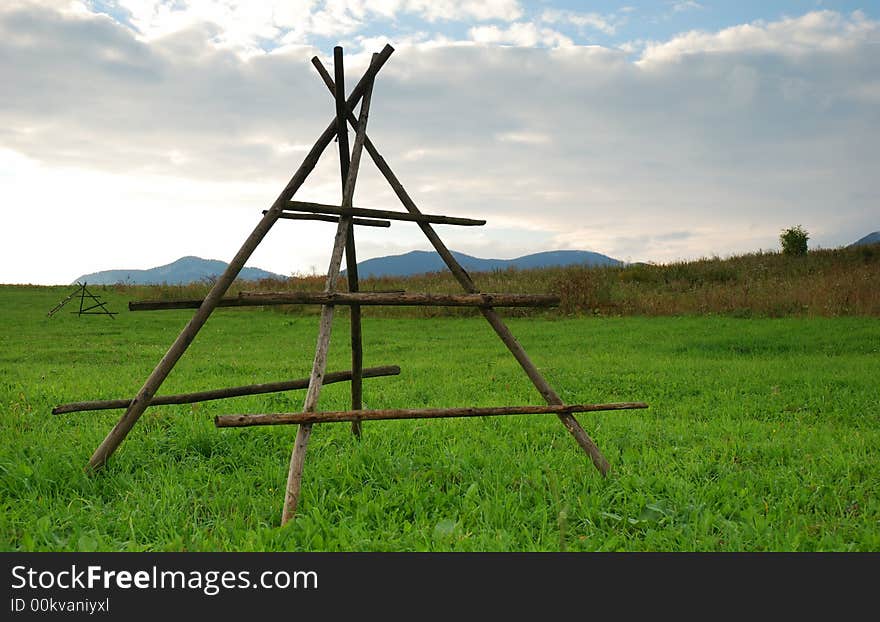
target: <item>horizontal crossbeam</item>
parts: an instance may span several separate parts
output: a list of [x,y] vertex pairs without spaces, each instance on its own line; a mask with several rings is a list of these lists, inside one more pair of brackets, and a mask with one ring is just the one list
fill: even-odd
[[378,306],[441,306],[464,307],[551,307],[560,305],[560,297],[552,295],[512,294],[500,293],[456,294],[400,293],[361,292],[351,293],[345,292],[323,293],[301,292],[241,292],[238,297],[249,302],[258,301],[266,305],[303,304],[324,304]]
[[405,213],[388,210],[382,210],[352,207],[348,208],[311,202],[289,201],[284,209],[290,211],[294,211],[342,216],[354,216],[434,224],[443,224],[467,226],[481,226],[486,224],[486,220],[479,220],[438,215],[418,214]]
[[[441,294],[378,292],[241,292],[238,297],[229,297],[221,300],[218,306],[228,307],[235,306],[301,305],[421,306],[480,307],[551,307],[560,305],[560,297],[553,295],[512,294],[499,293]],[[129,301],[129,310],[134,311],[198,308],[202,302],[201,298],[188,300],[150,301]]]
[[[200,308],[204,299],[181,299],[179,300],[160,300],[130,301],[128,305],[129,311],[166,310]],[[261,306],[262,303],[254,301],[247,301],[237,297],[223,297],[216,303],[216,307],[244,306]]]
[[[325,221],[325,222],[338,223],[340,217],[317,214],[298,214],[283,212],[279,214],[279,218],[291,220]],[[351,224],[355,225],[377,227],[391,227],[390,221],[384,220],[353,218]],[[264,210],[263,214],[267,213],[268,210]]]
[[[206,391],[153,397],[148,406],[193,403],[226,398],[269,393],[308,388],[309,378],[240,386]],[[79,402],[59,405],[52,409],[53,414],[121,408],[126,408],[131,404],[131,399],[116,399]],[[362,369],[364,378],[398,375],[400,371],[399,366],[381,366]],[[323,385],[351,380],[352,372],[349,370],[329,373],[324,376]]]
[[222,415],[215,417],[215,427],[247,427],[251,426],[309,424],[335,422],[347,422],[355,420],[389,420],[494,416],[526,414],[571,414],[577,412],[605,411],[648,408],[648,404],[641,402],[620,403],[530,406],[482,407],[411,409],[360,410],[292,413],[277,413],[248,415],[244,414]]
[[98,302],[98,303],[80,310],[79,313],[85,313],[97,308],[101,308],[104,310],[98,313],[110,313],[106,306],[107,303],[103,302]]

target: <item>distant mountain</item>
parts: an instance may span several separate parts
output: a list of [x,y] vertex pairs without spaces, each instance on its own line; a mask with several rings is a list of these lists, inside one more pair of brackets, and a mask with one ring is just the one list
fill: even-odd
[[[598,253],[586,251],[547,251],[508,260],[500,259],[482,259],[454,251],[450,252],[466,271],[473,272],[503,270],[510,268],[523,269],[575,265],[601,266],[620,265],[624,262]],[[370,259],[358,263],[358,274],[361,279],[373,276],[402,276],[446,270],[444,262],[435,251],[413,251],[405,254]]]
[[855,246],[880,243],[880,231],[876,231],[869,234],[855,242],[849,246]]
[[[136,285],[150,285],[167,284],[171,285],[186,284],[216,278],[224,272],[228,264],[222,261],[205,259],[193,256],[186,256],[166,265],[144,270],[137,269],[125,270],[108,270],[80,276],[76,281],[95,285],[104,284],[110,285],[120,283]],[[257,268],[251,267],[246,267],[241,270],[238,278],[244,280],[257,280],[266,278],[283,279],[287,277]]]

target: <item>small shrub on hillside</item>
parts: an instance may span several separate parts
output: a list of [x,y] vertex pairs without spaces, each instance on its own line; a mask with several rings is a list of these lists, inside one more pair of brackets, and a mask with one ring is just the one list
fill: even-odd
[[780,235],[780,240],[783,254],[790,255],[805,255],[807,252],[807,241],[809,238],[808,232],[801,227],[801,224],[784,230]]

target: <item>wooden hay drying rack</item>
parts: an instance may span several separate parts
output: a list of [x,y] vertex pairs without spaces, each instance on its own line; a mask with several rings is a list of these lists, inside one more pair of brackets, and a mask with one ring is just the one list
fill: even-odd
[[[78,296],[79,298],[79,310],[71,311],[80,317],[83,315],[109,315],[113,320],[118,312],[111,311],[106,307],[107,303],[103,301],[97,296],[91,293],[86,286],[86,282],[81,283],[77,282],[78,288],[72,292],[57,304],[46,315],[50,318],[63,307]],[[86,302],[87,297],[91,302]]]
[[[342,47],[334,48],[334,78],[316,56],[311,60],[335,100],[336,114],[285,187],[203,300],[130,302],[130,310],[197,308],[195,313],[133,399],[93,401],[59,405],[52,413],[125,407],[125,412],[90,458],[87,469],[101,469],[149,405],[186,403],[303,388],[307,389],[302,413],[290,413],[217,416],[216,427],[292,424],[299,425],[291,457],[281,522],[285,524],[296,514],[306,449],[314,423],[351,422],[352,432],[359,437],[363,420],[488,416],[519,414],[556,414],[604,477],[610,465],[574,416],[576,412],[646,408],[642,402],[567,405],[551,387],[493,308],[501,306],[555,307],[560,302],[556,296],[482,293],[432,228],[433,224],[480,226],[486,221],[422,214],[366,133],[374,79],[394,50],[389,44],[371,58],[370,65],[346,100],[345,95]],[[363,369],[360,307],[364,305],[468,306],[478,308],[545,400],[547,406],[524,406],[370,410],[362,409],[362,379],[400,374],[397,365]],[[315,354],[310,378],[177,395],[155,396],[158,389],[217,306],[261,306],[274,304],[321,304],[321,313]],[[459,295],[359,292],[354,226],[389,227],[391,220],[414,222],[420,228],[466,293]],[[323,293],[242,293],[236,297],[223,297],[259,243],[279,219],[328,221],[338,224]],[[301,202],[291,200],[334,137],[338,141],[343,199],[340,206]],[[407,211],[403,212],[353,207],[354,190],[363,150],[367,151]],[[351,371],[325,373],[335,305],[349,305],[351,328]],[[351,410],[321,413],[317,408],[322,385],[344,381],[351,382]],[[349,292],[336,291],[344,253]],[[348,123],[356,134],[349,154]],[[352,112],[360,101],[358,117]]]

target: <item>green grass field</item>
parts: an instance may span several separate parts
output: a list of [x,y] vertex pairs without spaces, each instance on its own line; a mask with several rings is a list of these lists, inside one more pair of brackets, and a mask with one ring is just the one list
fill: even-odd
[[[298,517],[284,529],[278,527],[294,426],[215,430],[214,414],[299,411],[304,391],[149,409],[101,473],[87,476],[82,467],[122,412],[117,410],[52,416],[51,407],[64,402],[133,396],[190,316],[190,311],[129,313],[123,293],[95,287],[119,316],[78,317],[66,307],[50,320],[45,314],[72,288],[0,287],[0,341],[0,549],[27,550],[558,551],[879,551],[880,543],[880,322],[874,317],[739,319],[729,317],[515,318],[508,323],[542,372],[567,402],[647,401],[650,409],[578,415],[613,467],[603,479],[555,416],[531,415],[488,419],[367,422],[358,443],[345,423],[316,425],[309,445]],[[367,408],[483,405],[541,404],[539,395],[486,323],[478,316],[423,319],[375,317],[364,311],[365,365],[400,364],[401,375],[364,381]],[[165,394],[308,376],[314,351],[317,317],[231,308],[216,312],[158,393]],[[341,312],[335,327],[328,370],[348,369],[348,318]],[[346,409],[347,384],[326,386],[320,402],[323,409]]]

